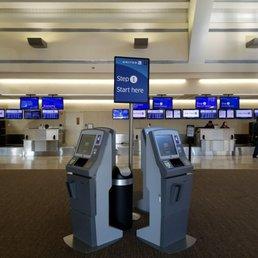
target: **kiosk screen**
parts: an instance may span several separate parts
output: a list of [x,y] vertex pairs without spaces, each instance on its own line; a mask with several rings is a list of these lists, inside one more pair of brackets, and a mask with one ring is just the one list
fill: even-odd
[[157,135],[156,137],[156,141],[159,149],[160,155],[160,156],[164,157],[177,155],[177,151],[176,148],[172,135]]
[[90,156],[93,148],[96,136],[97,135],[93,135],[83,134],[80,141],[79,146],[77,150],[77,154]]

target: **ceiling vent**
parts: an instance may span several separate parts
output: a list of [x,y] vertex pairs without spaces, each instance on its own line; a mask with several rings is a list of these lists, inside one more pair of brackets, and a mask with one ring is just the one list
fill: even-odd
[[258,48],[258,38],[255,38],[250,41],[246,43],[246,48]]
[[29,45],[34,48],[47,48],[47,42],[45,41],[41,38],[27,38]]
[[148,47],[148,38],[134,38],[134,48],[137,49],[147,49]]

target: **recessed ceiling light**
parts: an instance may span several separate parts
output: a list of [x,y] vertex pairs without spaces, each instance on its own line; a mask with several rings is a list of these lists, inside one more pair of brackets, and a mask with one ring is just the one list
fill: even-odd
[[47,42],[45,41],[41,38],[27,38],[29,45],[34,48],[47,48]]
[[148,38],[134,38],[134,48],[137,49],[147,49],[148,47]]

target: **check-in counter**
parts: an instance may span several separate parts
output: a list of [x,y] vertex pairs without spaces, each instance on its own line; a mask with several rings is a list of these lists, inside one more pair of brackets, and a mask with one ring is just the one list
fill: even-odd
[[201,148],[202,155],[208,156],[217,155],[233,155],[235,148],[234,129],[199,129],[199,134],[198,132],[197,138],[200,144]]
[[44,152],[49,153],[58,153],[59,149],[63,142],[63,130],[56,128],[50,128],[48,129],[27,129],[26,132],[26,136],[24,142],[24,152],[28,154],[32,152],[36,153],[40,153]]

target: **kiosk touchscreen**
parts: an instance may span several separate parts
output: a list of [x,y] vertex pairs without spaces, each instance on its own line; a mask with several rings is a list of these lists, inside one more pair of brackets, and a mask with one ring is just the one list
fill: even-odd
[[143,198],[140,202],[140,206],[144,206],[149,212],[149,226],[137,230],[137,237],[144,242],[155,248],[167,253],[174,253],[192,246],[196,240],[187,234],[188,218],[192,187],[192,179],[193,167],[186,157],[178,132],[172,129],[160,128],[151,128],[143,130],[142,136],[145,137],[145,145],[142,151],[142,156],[144,160],[143,167]]
[[64,238],[65,243],[71,247],[81,252],[86,253],[102,248],[122,238],[123,232],[109,225],[109,191],[112,186],[112,170],[115,164],[115,134],[112,129],[104,128],[96,128],[94,129],[86,129],[81,132],[74,156],[72,158],[66,166],[67,176],[67,185],[70,203],[70,210],[72,221],[72,226],[73,234]]

